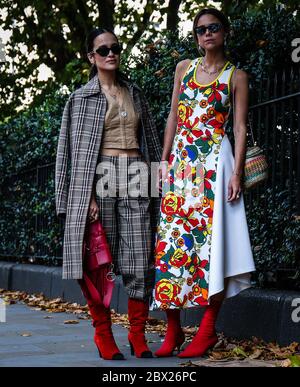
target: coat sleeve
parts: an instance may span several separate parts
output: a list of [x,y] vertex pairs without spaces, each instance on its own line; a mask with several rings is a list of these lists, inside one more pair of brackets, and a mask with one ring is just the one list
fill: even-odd
[[160,162],[162,154],[162,147],[158,133],[157,129],[149,103],[145,96],[141,93],[142,108],[145,124],[146,129],[145,134],[147,138],[147,143],[151,157],[152,161]]
[[64,108],[59,135],[57,148],[55,170],[55,189],[56,211],[57,216],[65,219],[67,210],[68,190],[68,168],[70,161],[70,147],[69,138],[71,115],[71,96],[70,96]]

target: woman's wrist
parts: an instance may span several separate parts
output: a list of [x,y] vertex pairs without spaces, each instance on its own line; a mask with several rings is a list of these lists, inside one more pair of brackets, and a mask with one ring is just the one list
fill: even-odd
[[94,189],[93,188],[91,195],[91,201],[95,201],[96,199],[96,197]]
[[168,161],[170,153],[171,152],[166,152],[168,151],[164,150],[161,157],[161,161]]
[[242,172],[237,170],[233,170],[232,174],[235,175],[239,176],[240,178],[242,176]]
[[232,178],[237,179],[240,181],[242,180],[242,176],[243,175],[239,174],[233,172],[232,174]]

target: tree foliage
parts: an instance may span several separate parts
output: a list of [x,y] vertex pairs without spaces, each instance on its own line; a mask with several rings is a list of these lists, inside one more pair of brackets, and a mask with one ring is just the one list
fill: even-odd
[[[0,122],[16,113],[18,108],[31,98],[34,104],[40,104],[47,93],[59,84],[78,85],[86,77],[89,65],[86,58],[85,37],[93,27],[98,26],[115,29],[126,49],[124,57],[128,57],[134,47],[144,49],[147,40],[155,41],[159,36],[167,31],[179,36],[182,24],[186,20],[192,21],[196,12],[201,8],[217,4],[233,21],[247,14],[249,18],[248,25],[253,19],[257,24],[252,23],[252,31],[247,30],[248,36],[247,48],[255,45],[258,36],[264,31],[263,40],[267,40],[268,34],[265,25],[270,18],[264,16],[276,6],[276,11],[282,8],[289,12],[293,12],[297,9],[298,1],[240,0],[230,1],[226,0],[218,3],[213,3],[206,0],[150,0],[132,1],[110,0],[51,0],[47,1],[35,0],[0,0],[0,28],[11,32],[11,36],[6,46],[6,56],[9,60],[4,64],[0,65],[1,81],[0,88],[0,101],[1,107]],[[279,40],[286,39],[289,33],[284,26],[290,21],[282,19],[280,23],[270,27],[270,34],[275,34]],[[52,71],[52,76],[46,80],[39,79],[39,70],[42,63]],[[260,21],[256,18],[258,14],[262,15]],[[297,12],[294,18],[300,19]],[[244,44],[244,38],[239,40]]]
[[[11,31],[12,35],[6,47],[6,54],[10,60],[0,67],[1,75],[0,96],[1,102],[5,102],[5,106],[2,106],[1,118],[9,116],[12,111],[24,102],[26,92],[30,91],[35,97],[35,103],[40,103],[43,95],[53,88],[55,83],[69,84],[70,80],[76,73],[86,71],[88,67],[86,57],[85,38],[89,31],[96,26],[113,29],[118,33],[120,40],[129,52],[137,44],[145,33],[153,37],[157,35],[161,23],[166,17],[168,29],[176,30],[178,26],[178,9],[184,2],[184,10],[188,11],[186,17],[192,17],[195,8],[206,5],[207,1],[195,1],[169,0],[166,7],[164,0],[152,0],[131,2],[125,1],[103,0],[54,0],[48,1],[26,0],[0,0],[1,17],[0,24],[1,29]],[[38,81],[39,66],[43,63],[52,71],[53,76],[46,81]],[[9,71],[13,66],[13,73]],[[43,94],[39,97],[42,90]]]

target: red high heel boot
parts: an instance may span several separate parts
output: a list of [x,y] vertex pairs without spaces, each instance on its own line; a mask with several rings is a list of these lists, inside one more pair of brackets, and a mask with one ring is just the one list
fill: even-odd
[[186,347],[184,351],[177,355],[178,357],[183,358],[198,357],[202,356],[206,353],[208,349],[212,347],[216,344],[218,340],[215,329],[215,324],[219,310],[223,302],[215,301],[207,306],[197,333],[194,337],[191,343]]
[[155,352],[155,356],[160,357],[167,357],[172,356],[175,349],[179,352],[181,346],[185,340],[185,336],[182,330],[180,322],[180,309],[169,309],[166,311],[167,315],[167,330],[164,341],[161,347]]
[[93,320],[93,325],[95,329],[94,341],[98,349],[99,356],[106,360],[125,360],[123,355],[118,348],[115,342],[112,331],[111,318],[111,313],[110,309],[100,305],[92,306],[94,305],[89,305],[89,309]]
[[130,325],[130,329],[128,335],[128,340],[130,345],[131,351],[131,355],[134,355],[138,358],[151,358],[153,357],[152,353],[147,345],[145,337],[145,328],[146,322],[148,318],[149,308],[148,301],[145,301],[129,298],[128,303],[128,317]]

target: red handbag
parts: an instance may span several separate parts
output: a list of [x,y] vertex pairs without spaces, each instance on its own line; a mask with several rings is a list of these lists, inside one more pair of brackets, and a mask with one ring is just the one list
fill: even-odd
[[87,225],[83,242],[83,278],[78,280],[78,282],[81,287],[82,292],[88,303],[95,305],[104,305],[105,307],[109,307],[112,296],[116,275],[113,271],[113,266],[111,253],[109,248],[104,230],[99,220],[95,220]]

